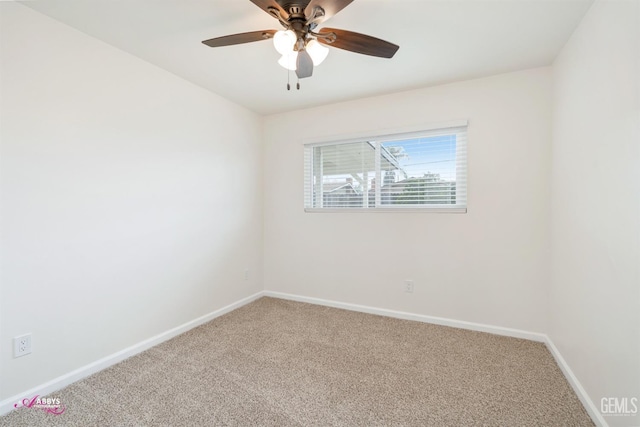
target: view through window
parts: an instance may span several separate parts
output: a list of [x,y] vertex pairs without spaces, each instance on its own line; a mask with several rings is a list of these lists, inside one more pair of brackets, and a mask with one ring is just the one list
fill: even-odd
[[466,126],[454,127],[365,139],[360,141],[350,141],[305,145],[305,206],[306,210],[359,209],[404,209],[409,208],[466,211]]

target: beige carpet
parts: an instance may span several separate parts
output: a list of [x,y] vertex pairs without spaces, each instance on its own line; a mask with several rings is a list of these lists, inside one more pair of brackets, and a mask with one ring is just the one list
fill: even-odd
[[0,426],[217,426],[221,425],[324,426],[589,426],[593,424],[548,351],[543,344],[517,339],[263,297],[257,301],[50,395],[59,399],[68,409],[61,415],[46,414],[42,409],[23,408],[0,418]]

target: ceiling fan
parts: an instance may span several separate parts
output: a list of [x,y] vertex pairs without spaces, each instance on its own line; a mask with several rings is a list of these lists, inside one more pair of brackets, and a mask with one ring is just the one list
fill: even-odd
[[283,55],[278,63],[289,70],[295,70],[298,79],[312,77],[314,65],[318,65],[327,57],[328,49],[324,46],[330,46],[362,54],[385,58],[392,58],[400,46],[374,37],[350,31],[326,27],[316,31],[317,26],[335,15],[350,4],[354,0],[249,0],[278,20],[285,30],[269,30],[255,31],[224,36],[202,41],[206,46],[217,47],[260,41],[273,38],[276,50]]

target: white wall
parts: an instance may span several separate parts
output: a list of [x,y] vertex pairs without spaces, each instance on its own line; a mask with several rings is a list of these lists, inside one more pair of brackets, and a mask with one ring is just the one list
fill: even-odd
[[[2,41],[1,165],[2,228],[0,372],[0,400],[2,400],[262,290],[261,118],[252,113],[168,73],[13,2],[0,2]],[[33,355],[13,359],[10,339],[24,333],[33,333]],[[250,268],[250,280],[244,281],[244,267]]]
[[[265,121],[264,175],[265,289],[300,295],[539,332],[545,331],[549,252],[548,218],[549,196],[549,164],[551,129],[551,69],[541,68],[487,78],[338,104],[268,117]],[[394,213],[304,213],[303,208],[303,141],[379,131],[468,118],[469,197],[467,214]],[[415,280],[414,294],[403,293],[404,279]]]
[[[598,408],[603,397],[640,397],[640,137],[639,84],[640,36],[640,3],[636,1],[599,1],[594,4],[554,63],[554,125],[552,159],[552,240],[553,258],[549,334]],[[640,425],[640,417],[606,417],[610,425],[631,426]]]

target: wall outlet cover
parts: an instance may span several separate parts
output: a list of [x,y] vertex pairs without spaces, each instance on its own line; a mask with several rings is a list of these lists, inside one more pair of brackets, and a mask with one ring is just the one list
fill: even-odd
[[32,349],[31,340],[31,334],[25,334],[25,335],[14,337],[14,358],[20,357],[31,353]]

